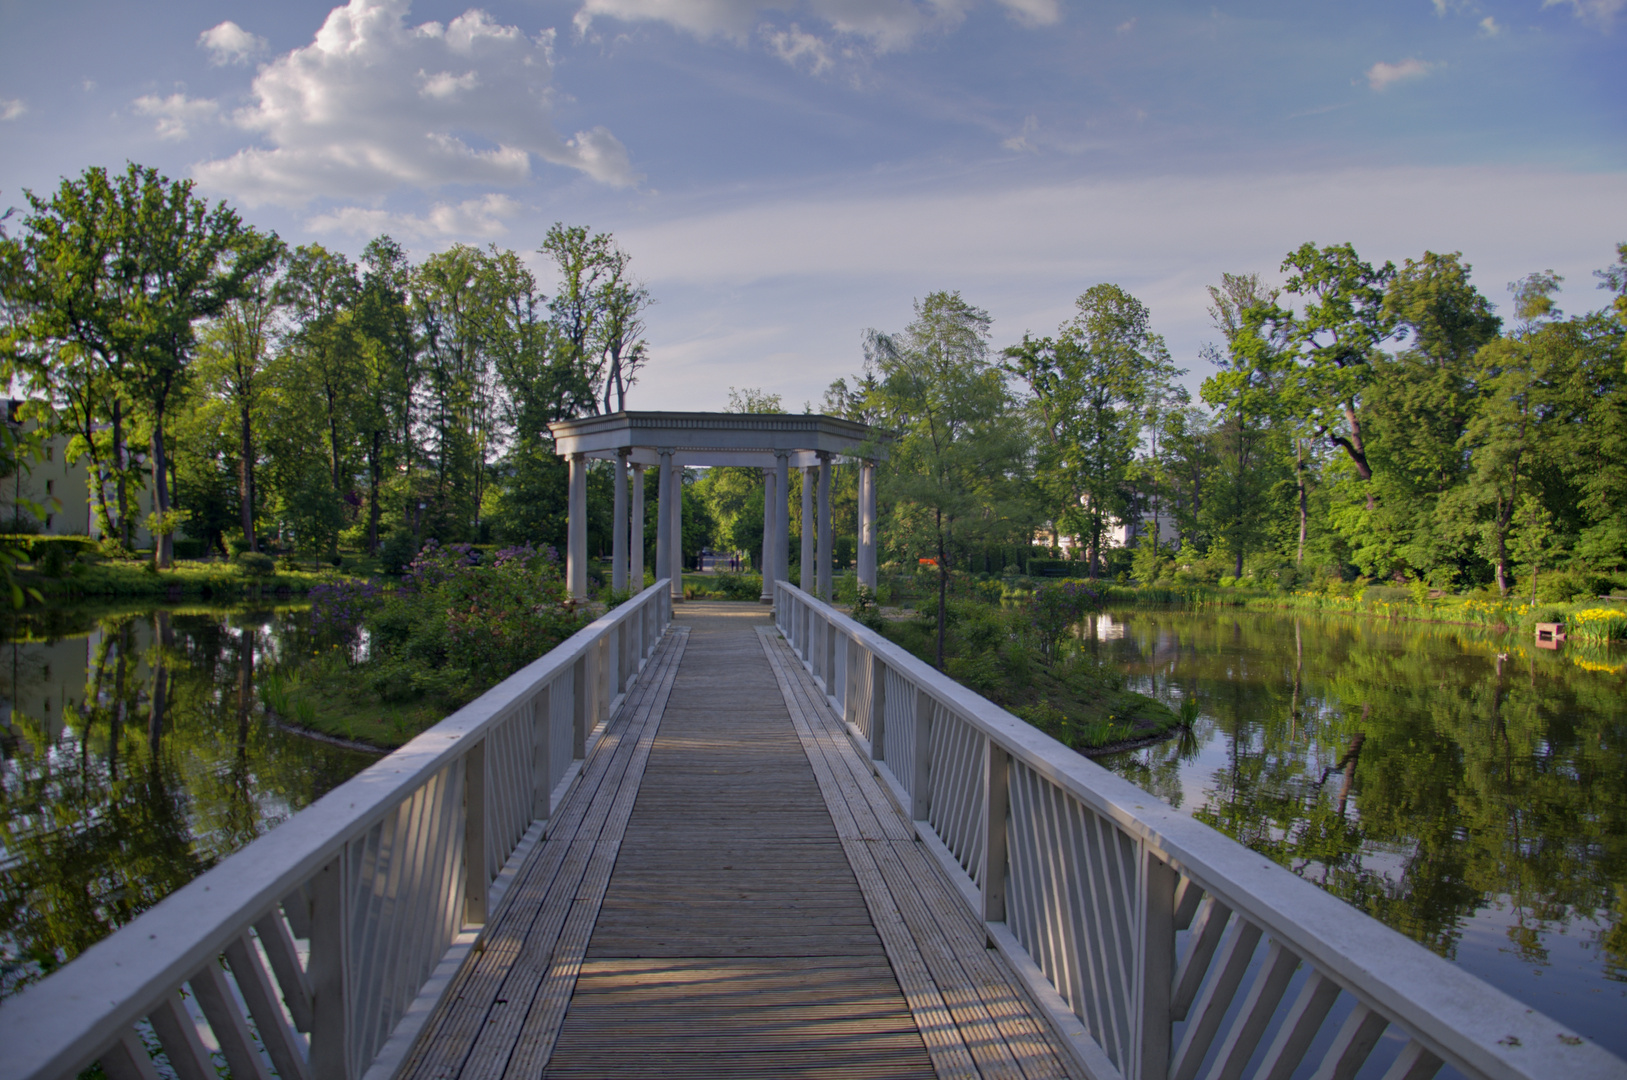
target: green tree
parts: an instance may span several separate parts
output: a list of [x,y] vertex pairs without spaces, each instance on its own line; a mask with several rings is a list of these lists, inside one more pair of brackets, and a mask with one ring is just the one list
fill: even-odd
[[1288,255],[1280,268],[1289,274],[1284,291],[1301,302],[1298,313],[1274,307],[1263,314],[1262,324],[1281,334],[1298,368],[1290,401],[1320,439],[1345,453],[1363,482],[1373,477],[1363,425],[1363,411],[1379,346],[1394,334],[1397,317],[1385,308],[1385,290],[1396,272],[1390,262],[1377,269],[1359,258],[1350,243],[1319,248],[1308,242]]
[[1269,340],[1264,331],[1262,314],[1275,302],[1277,292],[1262,285],[1257,275],[1224,274],[1221,285],[1208,287],[1212,302],[1209,312],[1216,328],[1226,337],[1225,351],[1210,346],[1205,353],[1219,370],[1204,381],[1201,392],[1205,401],[1217,410],[1218,422],[1213,430],[1216,464],[1208,479],[1205,507],[1210,521],[1210,535],[1231,554],[1233,562],[1232,577],[1242,578],[1245,557],[1265,543],[1269,536],[1271,494],[1281,472],[1283,441],[1281,429],[1284,371],[1281,343]]
[[273,256],[258,272],[245,279],[242,295],[231,301],[205,333],[199,357],[199,378],[207,393],[226,403],[232,411],[237,437],[238,507],[239,522],[248,551],[258,551],[255,516],[257,502],[255,469],[258,458],[255,426],[265,388],[265,371],[276,342],[278,313],[284,296],[276,281],[287,252],[279,242],[273,241]]
[[362,381],[358,422],[363,432],[369,482],[366,545],[369,553],[376,553],[379,545],[383,487],[387,468],[394,462],[405,473],[413,463],[412,392],[417,376],[417,344],[414,338],[409,303],[412,270],[404,249],[386,234],[369,242],[362,254],[363,272],[354,323],[360,338],[359,363]]
[[1466,480],[1442,501],[1443,516],[1458,534],[1479,540],[1479,553],[1491,563],[1500,594],[1508,595],[1511,554],[1508,541],[1516,510],[1528,495],[1536,494],[1535,483],[1550,447],[1546,422],[1554,418],[1560,404],[1558,391],[1574,361],[1577,342],[1574,326],[1556,321],[1560,314],[1551,297],[1560,285],[1557,275],[1536,273],[1513,286],[1520,325],[1512,332],[1484,346],[1476,353],[1482,392],[1460,443],[1471,463]]
[[878,378],[873,400],[883,425],[897,434],[877,486],[893,508],[883,520],[901,550],[930,552],[936,559],[938,580],[937,665],[942,668],[951,559],[976,541],[1020,530],[1028,517],[1020,495],[1026,463],[1026,437],[1000,370],[988,356],[989,314],[965,302],[957,292],[939,291],[915,303],[915,318],[900,336],[869,332],[868,347]]
[[[350,491],[353,427],[357,388],[362,380],[361,350],[353,315],[361,284],[354,265],[343,255],[313,244],[293,250],[283,284],[283,296],[295,321],[288,345],[320,400],[327,453],[329,495],[334,509],[318,518],[343,521],[342,501]],[[320,487],[307,479],[299,485],[302,504],[320,500]],[[336,544],[337,531],[330,534]]]
[[1054,339],[1029,337],[1005,351],[1006,369],[1024,380],[1033,394],[1033,409],[1046,440],[1039,457],[1039,479],[1050,498],[1056,520],[1086,542],[1092,579],[1099,573],[1103,540],[1113,522],[1126,520],[1135,501],[1131,478],[1142,427],[1143,413],[1151,388],[1168,385],[1180,372],[1171,363],[1161,338],[1151,332],[1148,308],[1115,284],[1094,285],[1076,301],[1077,314]]
[[1435,530],[1435,508],[1440,498],[1462,481],[1467,464],[1459,448],[1479,393],[1474,358],[1479,348],[1499,335],[1500,321],[1469,279],[1470,269],[1457,252],[1443,256],[1427,251],[1421,260],[1408,259],[1390,282],[1383,303],[1397,323],[1397,337],[1409,346],[1394,355],[1375,358],[1368,398],[1370,456],[1374,465],[1375,507],[1352,532],[1356,559],[1372,575],[1406,567],[1421,577],[1432,567],[1462,558]]
[[152,426],[150,466],[153,486],[155,560],[162,569],[173,565],[173,525],[165,426],[172,395],[181,388],[193,358],[198,322],[218,315],[276,255],[276,241],[244,227],[237,213],[222,202],[212,207],[194,196],[192,181],[171,181],[153,169],[132,165],[114,184],[115,265],[121,304],[112,335],[116,350],[125,357],[124,380],[146,409]]

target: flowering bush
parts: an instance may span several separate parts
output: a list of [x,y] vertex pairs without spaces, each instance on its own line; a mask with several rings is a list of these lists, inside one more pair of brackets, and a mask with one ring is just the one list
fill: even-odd
[[1589,608],[1570,614],[1571,633],[1578,638],[1602,642],[1627,641],[1627,611],[1607,608]]
[[366,618],[380,604],[381,594],[377,586],[365,581],[342,580],[338,582],[319,584],[310,591],[311,610],[310,619],[312,630],[316,636],[344,646],[355,645]]
[[449,705],[460,703],[545,653],[581,626],[584,618],[566,605],[567,594],[557,553],[550,547],[519,546],[500,550],[487,562],[469,545],[440,545],[430,542],[406,570],[401,588],[364,618],[374,648],[369,675],[376,690],[389,701],[430,693],[444,698]]

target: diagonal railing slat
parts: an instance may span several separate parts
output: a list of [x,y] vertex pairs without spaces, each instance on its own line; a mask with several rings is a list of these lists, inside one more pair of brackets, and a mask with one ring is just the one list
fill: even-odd
[[[143,1031],[156,1040],[175,1075],[278,1075],[288,1080],[380,1080],[390,1076],[457,965],[468,954],[517,865],[539,840],[609,718],[651,656],[671,620],[670,583],[663,579],[589,625],[540,658],[169,896],[0,1008],[0,1079],[63,1080],[99,1060],[109,1076],[156,1076]],[[215,1060],[200,1039],[205,1031],[221,1051]]]
[[[1155,1080],[1254,1076],[1285,1080],[1302,1072],[1344,1078],[1365,1070],[1407,1080],[1428,1080],[1445,1064],[1474,1079],[1533,1080],[1537,1077],[1627,1078],[1626,1063],[1287,870],[1084,758],[787,581],[775,583],[775,623],[824,691],[832,708],[968,904],[983,915],[987,932],[1073,1047],[1077,1065],[1094,1080]],[[1003,794],[1004,806],[987,806],[986,791]],[[1004,866],[985,867],[984,848]],[[876,673],[843,682],[850,672]]]

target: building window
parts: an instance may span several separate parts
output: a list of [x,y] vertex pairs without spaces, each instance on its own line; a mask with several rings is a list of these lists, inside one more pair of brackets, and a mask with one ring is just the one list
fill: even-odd
[[54,495],[54,480],[46,480],[46,493],[48,497]]
[[46,459],[48,462],[54,460],[54,444],[47,443],[46,448]]
[[51,530],[54,517],[53,513],[46,515],[45,527],[47,530]]

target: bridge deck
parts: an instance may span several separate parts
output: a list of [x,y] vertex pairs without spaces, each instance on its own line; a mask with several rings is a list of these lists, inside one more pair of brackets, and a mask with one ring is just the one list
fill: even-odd
[[687,603],[646,673],[588,761],[581,782],[523,868],[484,940],[415,1048],[405,1074],[416,1078],[706,1076],[1066,1077],[1063,1052],[967,911],[849,743],[819,692],[758,607]]

